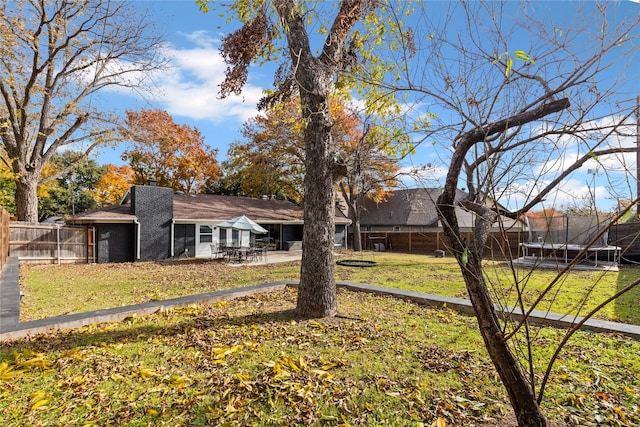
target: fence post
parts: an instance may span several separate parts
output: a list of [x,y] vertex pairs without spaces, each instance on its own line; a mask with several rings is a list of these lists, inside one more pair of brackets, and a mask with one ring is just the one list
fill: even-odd
[[61,243],[60,232],[60,228],[59,224],[56,224],[56,237],[57,257],[57,264],[60,265],[61,263]]

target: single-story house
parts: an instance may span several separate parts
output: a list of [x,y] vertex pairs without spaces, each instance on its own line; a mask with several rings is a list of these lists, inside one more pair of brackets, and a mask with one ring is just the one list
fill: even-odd
[[[416,188],[414,189],[396,189],[388,199],[382,202],[377,202],[367,198],[364,203],[360,218],[361,231],[385,231],[427,232],[442,229],[437,213],[436,202],[442,191],[438,188]],[[460,207],[456,207],[456,213],[461,231],[470,231],[474,228],[475,214]],[[466,197],[467,193],[461,190],[457,190],[456,203]],[[507,218],[502,218],[508,229],[517,222]],[[522,228],[521,222],[518,227]]]
[[[160,260],[183,256],[203,258],[211,257],[211,244],[227,244],[248,240],[240,235],[241,231],[216,227],[221,223],[244,214],[269,232],[264,235],[252,235],[251,239],[262,239],[276,249],[300,248],[303,235],[303,209],[291,202],[265,198],[259,199],[247,197],[204,194],[192,194],[174,193],[173,189],[149,185],[136,185],[129,190],[120,204],[106,207],[76,215],[67,219],[67,223],[91,226],[95,229],[96,263],[125,262],[140,260]],[[346,243],[346,228],[350,221],[336,209],[336,222],[335,243],[342,245]]]

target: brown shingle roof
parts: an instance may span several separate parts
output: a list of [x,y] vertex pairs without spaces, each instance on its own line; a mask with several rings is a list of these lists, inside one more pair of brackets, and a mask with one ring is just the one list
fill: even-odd
[[[183,222],[194,220],[225,221],[244,214],[258,223],[277,223],[296,222],[303,223],[303,210],[292,202],[272,199],[265,200],[247,197],[204,194],[191,195],[181,194],[173,194],[173,216],[175,220]],[[118,205],[109,206],[99,209],[79,214],[67,219],[68,223],[88,223],[118,221],[132,221],[136,219],[131,210],[130,199],[126,199],[126,203]],[[336,223],[347,224],[347,219],[336,209]]]
[[175,194],[173,207],[174,219],[179,220],[217,220],[224,221],[244,214],[256,222],[266,223],[271,222],[279,222],[302,221],[303,217],[303,210],[291,202],[280,200],[270,199],[264,200],[247,197],[204,194],[191,195]]

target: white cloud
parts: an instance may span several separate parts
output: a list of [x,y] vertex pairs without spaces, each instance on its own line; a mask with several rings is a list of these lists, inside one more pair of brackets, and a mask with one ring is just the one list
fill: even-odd
[[215,124],[219,124],[231,120],[239,122],[243,122],[257,113],[256,105],[262,95],[262,88],[248,83],[240,96],[231,95],[224,99],[218,99],[219,85],[223,80],[226,66],[220,55],[214,39],[207,39],[202,31],[190,38],[198,41],[198,47],[183,49],[169,49],[166,54],[173,59],[172,63],[174,67],[169,73],[159,76],[158,83],[162,94],[156,100],[172,115],[186,116],[195,120],[208,120]]
[[[573,137],[570,139],[565,136],[560,136],[561,144],[552,141],[538,147],[548,149],[547,158],[535,165],[531,170],[530,179],[540,179],[549,180],[563,172],[591,150],[625,148],[636,148],[635,124],[627,124],[617,127],[616,132],[608,133],[612,128],[621,121],[621,116],[605,116],[595,121],[583,123],[582,129],[597,129],[584,134],[584,140],[579,140]],[[599,192],[595,193],[599,204],[618,197],[620,193],[627,193],[626,189],[629,185],[628,181],[636,175],[636,152],[618,153],[600,156],[588,160],[569,177],[575,180],[590,180],[589,171],[597,171],[598,176]],[[579,191],[568,183],[572,181],[565,181],[562,185],[562,189],[566,188],[572,190],[565,192],[580,200],[584,195],[584,191]],[[570,205],[570,201],[565,201],[565,205]],[[560,199],[567,199],[563,195]]]
[[[573,206],[582,202],[588,203],[589,200],[593,198],[592,193],[592,186],[588,183],[575,178],[564,181],[562,185],[557,187],[544,198],[543,202],[537,206],[532,210],[539,210],[547,208],[563,209],[569,206]],[[510,183],[508,189],[503,189],[498,201],[509,209],[514,210],[521,208],[532,199],[537,196],[544,187],[550,183],[547,181],[540,181],[536,182],[518,182]],[[601,198],[606,192],[605,187],[596,187],[596,199]]]
[[[156,108],[164,109],[173,116],[179,116],[198,121],[207,121],[215,125],[231,122],[236,127],[247,119],[257,114],[256,104],[262,96],[262,88],[251,83],[252,72],[240,96],[231,95],[224,99],[218,99],[219,85],[223,80],[226,66],[218,50],[219,39],[212,37],[208,31],[198,31],[191,33],[178,33],[189,41],[189,47],[179,48],[169,44],[165,49],[164,55],[171,59],[170,68],[147,77],[153,79],[155,90],[147,99]],[[114,87],[110,89],[119,93],[126,93],[122,88]],[[131,97],[138,98],[137,94],[126,92]]]

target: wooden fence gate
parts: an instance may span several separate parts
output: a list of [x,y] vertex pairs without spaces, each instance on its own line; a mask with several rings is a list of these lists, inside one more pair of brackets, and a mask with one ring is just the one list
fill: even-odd
[[20,261],[31,263],[53,263],[57,264],[70,263],[95,263],[95,229],[90,227],[53,224],[10,222],[9,227],[10,232],[9,243],[9,256],[18,257]]

